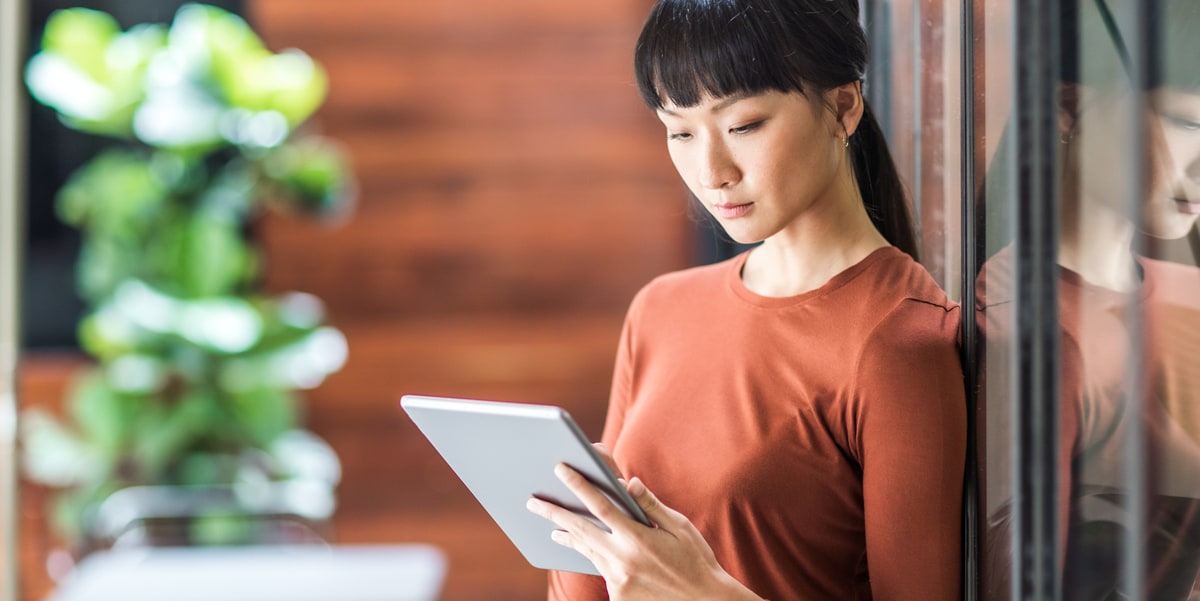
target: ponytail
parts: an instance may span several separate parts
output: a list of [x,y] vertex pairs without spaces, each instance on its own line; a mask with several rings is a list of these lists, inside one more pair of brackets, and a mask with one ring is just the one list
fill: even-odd
[[906,192],[900,180],[883,133],[864,97],[863,114],[854,136],[850,137],[850,150],[854,174],[867,211],[874,225],[889,243],[908,254],[915,260],[920,261]]

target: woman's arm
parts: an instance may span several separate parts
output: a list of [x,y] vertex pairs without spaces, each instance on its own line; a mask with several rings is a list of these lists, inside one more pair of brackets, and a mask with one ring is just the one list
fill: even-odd
[[863,470],[863,496],[868,564],[872,591],[877,601],[952,601],[961,598],[961,513],[966,444],[966,413],[964,380],[955,342],[959,313],[926,303],[907,301],[886,318],[868,340],[857,369],[857,454]]

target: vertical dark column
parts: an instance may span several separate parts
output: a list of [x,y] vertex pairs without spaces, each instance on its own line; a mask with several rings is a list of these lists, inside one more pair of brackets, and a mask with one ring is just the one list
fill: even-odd
[[1013,488],[1015,493],[1012,598],[1028,601],[1052,600],[1060,597],[1056,461],[1059,415],[1059,343],[1056,254],[1060,199],[1058,176],[1057,89],[1060,53],[1057,3],[1040,0],[1016,0],[1014,16],[1014,141],[1017,163],[1014,225],[1016,325],[1015,329],[1014,390]]
[[983,234],[978,230],[976,221],[975,126],[975,26],[974,0],[961,0],[961,61],[960,65],[961,95],[960,117],[961,219],[961,312],[962,360],[966,393],[968,438],[967,457],[964,478],[963,533],[963,601],[975,601],[978,597],[979,522],[980,502],[978,477],[977,430],[979,344],[976,317],[976,293],[977,237]]

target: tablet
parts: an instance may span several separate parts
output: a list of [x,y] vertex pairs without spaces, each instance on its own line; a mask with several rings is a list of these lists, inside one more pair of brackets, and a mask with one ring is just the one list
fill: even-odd
[[552,541],[553,523],[526,510],[526,502],[532,496],[545,499],[595,520],[576,497],[553,474],[556,464],[564,463],[576,469],[599,488],[632,518],[646,525],[650,522],[565,410],[554,406],[407,395],[400,400],[403,409],[531,565],[540,568],[598,575],[596,568],[583,555]]

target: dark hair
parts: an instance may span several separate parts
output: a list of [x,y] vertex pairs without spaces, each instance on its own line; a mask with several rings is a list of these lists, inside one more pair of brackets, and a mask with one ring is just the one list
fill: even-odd
[[[666,101],[683,108],[697,105],[705,95],[716,97],[772,91],[807,93],[810,89],[818,93],[864,78],[869,51],[856,0],[658,0],[649,16],[637,44],[635,54],[635,72],[642,98],[651,109],[662,109]],[[853,173],[873,224],[890,243],[917,259],[918,254],[906,195],[880,127],[864,98],[864,114],[850,145]]]

